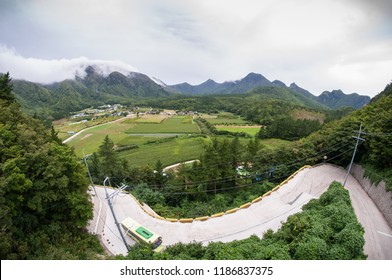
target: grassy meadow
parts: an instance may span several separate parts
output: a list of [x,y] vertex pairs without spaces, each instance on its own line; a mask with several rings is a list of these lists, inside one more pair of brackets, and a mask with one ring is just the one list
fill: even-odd
[[259,132],[260,128],[260,126],[242,125],[215,125],[215,127],[218,131],[221,130],[227,131],[235,133],[238,132],[243,132],[248,134],[252,136],[254,136]]

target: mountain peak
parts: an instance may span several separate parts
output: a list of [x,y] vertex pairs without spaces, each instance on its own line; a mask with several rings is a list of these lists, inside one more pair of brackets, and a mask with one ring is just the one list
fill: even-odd
[[217,85],[218,83],[211,79],[209,79],[207,80],[201,84],[199,85],[205,85],[203,86],[210,85]]
[[345,106],[347,106],[355,108],[360,108],[366,105],[370,101],[370,97],[357,94],[358,93],[346,94],[340,89],[337,90],[327,91],[322,92],[318,98],[319,102],[323,103],[332,108],[337,108]]
[[269,81],[262,75],[257,73],[251,72],[240,81],[243,81],[255,82],[262,81]]
[[347,95],[340,89],[336,89],[338,90],[327,91],[323,91],[320,95],[319,97],[322,98],[322,97],[329,98],[342,98],[340,97]]
[[92,63],[86,64],[80,64],[78,69],[74,70],[74,78],[84,79],[90,76],[101,77],[108,77],[111,73],[116,72],[121,74],[127,76],[131,73],[137,73],[133,67],[119,62],[107,61],[96,61],[95,64],[92,60]]
[[286,87],[286,86],[282,81],[278,80],[275,80],[271,83],[275,86],[282,87]]

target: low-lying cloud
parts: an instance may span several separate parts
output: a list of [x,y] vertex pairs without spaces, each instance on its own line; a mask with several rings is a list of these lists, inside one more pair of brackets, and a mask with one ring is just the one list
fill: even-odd
[[83,57],[68,59],[57,59],[47,60],[35,58],[26,58],[18,54],[16,51],[5,46],[0,46],[0,72],[3,73],[9,72],[13,79],[21,79],[44,84],[48,84],[74,78],[75,76],[84,77],[86,74],[85,70],[87,66],[94,66],[102,75],[106,76],[115,71],[119,72],[125,75],[129,74],[131,72],[138,72],[137,68],[120,61],[98,60],[94,60]]

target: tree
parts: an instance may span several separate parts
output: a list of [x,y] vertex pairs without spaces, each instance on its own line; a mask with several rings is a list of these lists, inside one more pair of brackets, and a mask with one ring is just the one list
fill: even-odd
[[252,158],[258,153],[258,152],[262,147],[260,143],[260,142],[259,138],[254,138],[249,141],[247,147],[247,151],[249,154],[251,159]]
[[10,77],[9,72],[8,71],[7,73],[0,76],[0,99],[2,99],[8,102],[8,103],[12,103],[16,101],[15,97],[12,92],[13,86],[11,82],[12,80]]
[[231,142],[229,147],[231,154],[231,159],[233,168],[236,168],[238,163],[240,160],[242,149],[243,148],[239,140],[239,138],[237,135]]
[[155,184],[157,188],[162,188],[167,180],[166,181],[166,176],[163,171],[163,165],[161,161],[159,159],[156,163],[154,173],[154,178]]
[[71,240],[84,240],[83,233],[84,228],[92,217],[92,205],[88,197],[86,171],[83,165],[76,157],[70,148],[58,141],[53,133],[47,130],[39,120],[31,118],[21,112],[18,104],[3,93],[10,93],[9,76],[1,77],[0,90],[2,97],[0,101],[0,233],[1,238],[0,247],[0,259],[7,259],[46,258],[53,245],[66,247],[73,246]]
[[101,166],[101,171],[105,176],[112,177],[116,176],[117,173],[118,175],[119,161],[117,155],[114,149],[114,144],[112,140],[110,139],[108,135],[105,136],[103,143],[99,146],[99,150],[98,154],[102,157]]

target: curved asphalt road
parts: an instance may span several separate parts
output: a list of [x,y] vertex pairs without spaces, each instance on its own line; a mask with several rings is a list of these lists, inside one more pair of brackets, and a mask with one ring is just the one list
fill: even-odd
[[[121,193],[113,198],[113,205],[118,222],[129,216],[144,226],[162,236],[165,246],[180,242],[187,243],[194,241],[206,244],[212,241],[218,241],[227,242],[246,238],[253,234],[260,236],[268,229],[277,230],[283,221],[289,216],[300,211],[302,206],[312,199],[320,196],[334,180],[343,182],[346,170],[332,165],[321,165],[302,170],[284,185],[269,196],[245,209],[241,209],[237,212],[210,219],[206,221],[194,221],[190,223],[170,222],[151,217],[140,207],[130,195]],[[346,187],[349,191],[353,206],[359,220],[365,229],[365,252],[369,259],[392,259],[392,231],[383,216],[355,178],[349,176]],[[127,250],[119,232],[105,198],[105,190],[101,187],[96,187],[98,196],[93,196],[94,208],[94,217],[89,226],[89,231],[98,234],[107,250],[113,254],[126,254]],[[132,239],[126,236],[127,244],[135,244]],[[108,189],[109,194],[115,190]]]

